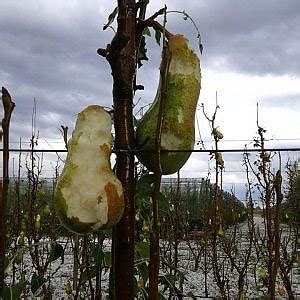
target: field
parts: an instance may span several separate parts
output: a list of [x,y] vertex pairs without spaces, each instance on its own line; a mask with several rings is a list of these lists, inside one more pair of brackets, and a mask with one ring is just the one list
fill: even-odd
[[[268,294],[268,256],[265,220],[262,216],[263,211],[250,214],[248,218],[233,222],[227,229],[219,228],[216,237],[216,257],[213,256],[214,238],[208,219],[204,218],[205,213],[203,205],[198,208],[192,195],[196,194],[202,204],[209,200],[204,187],[195,189],[195,182],[189,185],[184,184],[181,188],[181,210],[189,208],[191,217],[200,214],[203,223],[197,229],[192,221],[188,224],[185,213],[176,218],[172,204],[167,204],[170,208],[166,213],[161,206],[162,223],[161,227],[159,289],[161,297],[167,298],[175,296],[179,299],[193,299],[219,297],[225,292],[227,298],[257,298]],[[55,181],[42,181],[35,193],[29,193],[32,186],[25,181],[19,185],[12,185],[10,189],[10,225],[8,230],[11,243],[7,253],[8,261],[6,280],[7,286],[5,292],[8,298],[12,295],[16,298],[23,296],[31,297],[44,296],[55,299],[62,297],[91,298],[102,295],[103,299],[109,295],[109,274],[111,270],[111,230],[96,234],[81,236],[72,235],[59,224],[52,206],[53,189]],[[298,227],[293,226],[293,223],[286,222],[280,224],[281,243],[280,268],[276,278],[276,297],[297,297],[300,292],[299,242],[297,238]],[[143,221],[139,220],[147,211],[147,206],[137,207],[139,216],[136,220],[136,228],[137,232],[135,250],[135,298],[140,299],[147,299],[149,254],[149,230]],[[166,183],[163,189],[169,203],[174,203],[177,185],[173,186]],[[35,217],[30,215],[30,203],[25,198],[36,195]],[[180,223],[179,236],[175,234],[176,221]],[[15,198],[19,195],[21,207],[16,208]],[[28,226],[32,217],[33,227]],[[182,206],[192,202],[192,206]]]
[[300,94],[298,37],[300,0],[274,4],[269,1],[248,1],[246,6],[239,1],[170,1],[170,8],[159,1],[127,0],[51,1],[28,0],[24,6],[17,1],[3,0],[0,13],[0,72],[2,109],[0,136],[0,151],[2,155],[0,181],[0,299],[93,299],[129,300],[196,299],[300,299],[300,189],[299,104]]
[[[211,250],[208,245],[206,248],[204,241],[196,241],[192,240],[187,242],[182,240],[179,244],[178,255],[179,256],[178,269],[182,277],[182,285],[184,298],[214,298],[220,296],[216,282],[214,278],[211,257],[207,256],[205,261],[204,253],[209,253]],[[64,247],[64,255],[50,264],[46,273],[47,282],[44,283],[51,291],[53,299],[65,298],[68,296],[71,280],[74,270],[74,247],[71,240],[66,238],[59,238],[56,242]],[[245,277],[245,287],[243,291],[246,298],[254,298],[261,297],[267,293],[267,289],[264,283],[266,274],[261,270],[265,270],[265,262],[263,257],[258,255],[254,249],[249,260],[249,265]],[[227,293],[229,298],[236,298],[239,292],[238,285],[239,273],[233,268],[228,257],[221,247],[219,250],[219,263],[223,266],[224,278],[228,287]],[[247,222],[237,225],[237,228],[230,228],[224,238],[230,238],[233,230],[237,230],[236,242],[239,257],[237,261],[237,265],[243,265],[243,254],[247,253],[247,249],[249,249],[248,228]],[[25,250],[23,260],[17,264],[14,276],[18,279],[20,275],[19,271],[22,270],[28,279],[32,276],[34,268],[31,257],[28,251]],[[291,278],[292,290],[295,296],[300,295],[300,266],[299,261],[294,263],[290,274]],[[109,291],[109,269],[103,268],[101,278],[102,298],[108,297]],[[87,272],[85,272],[80,294],[83,298],[90,298],[91,296],[89,288]],[[281,276],[277,276],[277,298],[287,298]],[[28,281],[23,287],[23,292],[29,296],[37,296],[42,293],[42,288],[38,287],[33,294],[31,285]],[[169,241],[161,240],[162,259],[169,261],[171,253],[167,251]],[[162,280],[174,280],[168,271],[167,262],[165,262],[165,269],[161,269],[160,273]],[[255,217],[254,220],[257,232],[262,232],[264,227],[263,220],[261,217]],[[102,250],[107,254],[110,250],[111,243],[111,239],[107,238],[104,241]],[[41,239],[40,249],[45,249],[45,245],[50,245],[51,239]],[[178,283],[170,282],[170,285],[175,284],[168,293],[172,294],[176,294],[175,289],[179,288]],[[12,282],[12,266],[8,271],[7,283]],[[288,229],[286,225],[282,225],[283,233],[283,238],[288,236]],[[137,273],[136,278],[139,285],[142,286],[142,280],[140,274]],[[141,291],[136,297],[143,300],[143,294]],[[291,242],[288,247],[291,254],[293,245]],[[195,253],[200,256],[199,261],[195,261]],[[160,285],[160,290],[163,294],[165,285]],[[95,278],[91,278],[91,284],[95,285]],[[149,261],[146,256],[144,261]],[[141,262],[136,261],[136,266]]]

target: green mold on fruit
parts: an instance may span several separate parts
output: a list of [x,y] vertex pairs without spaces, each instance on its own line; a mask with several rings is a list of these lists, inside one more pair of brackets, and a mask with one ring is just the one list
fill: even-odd
[[[182,35],[174,35],[169,38],[162,61],[160,69],[161,75],[158,90],[154,102],[146,113],[138,123],[136,134],[136,141],[141,150],[137,155],[140,162],[148,168],[148,170],[155,172],[157,160],[155,150],[155,143],[158,114],[162,95],[165,95],[162,131],[161,140],[161,149],[176,150],[193,149],[195,141],[195,127],[194,127],[196,107],[200,92],[201,80],[200,62],[195,52],[189,47],[187,39]],[[163,174],[171,174],[176,172],[183,166],[190,156],[191,152],[161,152],[161,166]],[[166,80],[166,90],[162,93],[162,75]]]
[[110,158],[113,141],[111,132],[112,120],[110,114],[105,111],[101,106],[92,105],[80,112],[77,119],[76,126],[68,145],[68,153],[65,165],[57,184],[54,198],[56,211],[61,222],[66,228],[73,232],[80,234],[88,233],[96,230],[109,228],[116,224],[121,218],[124,210],[124,202],[122,185],[111,169],[110,162]]

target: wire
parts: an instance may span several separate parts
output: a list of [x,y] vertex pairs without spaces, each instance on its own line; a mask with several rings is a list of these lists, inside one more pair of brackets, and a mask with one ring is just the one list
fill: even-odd
[[[265,140],[266,142],[273,141],[300,141],[300,138],[270,138]],[[223,139],[219,142],[253,142],[253,140],[249,139]],[[38,141],[38,144],[64,144],[64,142],[62,141],[51,141],[47,142],[46,140],[42,141]],[[18,144],[21,142],[19,141],[10,141],[10,144]],[[30,144],[30,141],[22,141],[22,144]],[[213,142],[213,140],[201,140],[205,143],[206,142]]]
[[[210,154],[218,152],[227,153],[241,153],[256,152],[260,152],[263,150],[259,149],[221,149],[215,150],[193,149],[195,150],[189,149],[182,149],[178,150],[172,149],[165,149],[160,151],[163,153],[167,153],[165,152],[174,153],[184,153],[188,152],[193,153],[210,153]],[[17,149],[13,148],[8,150],[10,151],[8,152],[25,152],[44,153],[67,152],[67,150],[65,149]],[[113,148],[112,153],[121,154],[133,154],[142,152],[147,153],[153,153],[156,151],[152,151],[148,150],[148,151],[136,149],[114,149]],[[292,152],[296,151],[300,151],[300,148],[296,147],[294,148],[266,148],[262,151],[273,152],[292,151]],[[0,152],[4,151],[0,148]]]

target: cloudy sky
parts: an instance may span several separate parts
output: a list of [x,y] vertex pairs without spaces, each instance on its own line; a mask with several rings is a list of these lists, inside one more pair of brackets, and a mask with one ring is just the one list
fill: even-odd
[[[242,148],[252,140],[256,132],[256,103],[259,103],[259,123],[267,129],[268,147],[300,147],[299,115],[300,111],[300,21],[300,0],[254,0],[250,1],[232,0],[174,0],[170,1],[150,0],[148,16],[166,4],[169,10],[187,11],[193,18],[201,32],[204,51],[201,57],[202,79],[202,87],[199,103],[203,103],[208,114],[212,114],[216,101],[216,90],[220,108],[217,115],[217,123],[224,135],[224,141],[220,144],[220,148]],[[102,31],[102,27],[117,1],[99,0],[54,0],[50,1],[34,0],[2,0],[0,11],[0,77],[1,85],[6,87],[14,98],[16,105],[12,120],[11,135],[12,147],[17,147],[18,139],[22,137],[23,147],[27,147],[31,132],[31,117],[34,97],[37,104],[36,126],[39,131],[39,148],[63,148],[59,126],[63,124],[73,128],[76,114],[86,106],[92,104],[112,106],[112,81],[108,63],[96,54],[96,50],[110,42],[113,36],[113,30]],[[149,62],[145,63],[138,75],[139,83],[145,85],[145,91],[137,93],[136,100],[142,98],[135,111],[142,105],[153,102],[159,74],[158,69],[161,50],[152,37],[147,38]],[[245,183],[241,154],[229,154],[224,156],[226,169],[224,181],[228,189],[234,184],[239,188]],[[206,175],[210,166],[208,154],[193,154],[181,172],[183,177],[202,177]],[[197,49],[196,31],[190,22],[183,20],[182,16],[174,13],[168,15],[167,28],[174,33],[182,33],[188,37],[192,46]],[[197,114],[199,122],[200,133],[208,150],[212,147],[208,124],[199,108]],[[44,156],[45,174],[50,174],[55,160],[55,155]],[[299,153],[284,153],[285,158],[297,159]]]

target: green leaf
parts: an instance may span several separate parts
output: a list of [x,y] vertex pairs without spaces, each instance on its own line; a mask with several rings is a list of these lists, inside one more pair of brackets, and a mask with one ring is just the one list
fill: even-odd
[[151,33],[149,29],[149,27],[145,27],[143,31],[143,35],[147,35],[147,36],[151,37]]
[[[154,190],[155,179],[155,175],[153,174],[149,174],[140,178],[136,184],[135,191],[135,201],[137,209],[145,209],[150,202],[149,203],[150,196],[151,198]],[[158,196],[160,204],[160,209],[165,209],[169,204],[167,198],[160,191]]]
[[170,285],[170,287],[173,287],[175,284],[176,280],[176,276],[172,274],[167,274],[164,276],[166,280],[168,285]]
[[159,292],[158,297],[159,295],[159,300],[165,300],[166,298],[162,292]]
[[11,265],[14,259],[14,258],[11,260],[9,260],[6,256],[4,262],[4,267],[5,273],[7,273],[9,268]]
[[112,253],[110,252],[104,252],[104,264],[106,268],[107,266],[107,268],[111,266],[112,262]]
[[141,39],[138,51],[138,64],[140,68],[143,64],[140,62],[143,60],[148,61],[147,53],[146,42],[146,41],[144,34],[141,38]]
[[146,280],[147,282],[149,276],[148,271],[148,267],[146,263],[144,261],[144,263],[137,265],[137,269],[141,278],[143,279],[144,283],[146,283]]
[[11,286],[11,287],[5,284],[2,293],[2,298],[5,299],[9,299],[16,300],[21,299],[21,294],[25,284],[25,282],[20,281],[13,286]]
[[94,278],[95,277],[96,277],[97,272],[99,269],[99,267],[97,266],[93,266],[89,268],[88,269],[88,270],[84,272],[83,273],[81,276],[80,283],[83,284],[89,280]]
[[93,257],[95,262],[99,264],[100,263],[102,262],[105,256],[105,254],[101,248],[97,247],[95,247],[92,252]]
[[52,244],[48,259],[49,262],[52,262],[56,260],[61,257],[63,260],[64,254],[64,250],[63,246],[58,243],[54,242],[56,243]]
[[267,300],[271,299],[270,295],[265,295],[260,298],[263,300]]
[[138,196],[142,198],[147,198],[151,196],[154,189],[155,175],[153,174],[149,174],[140,178],[136,184],[135,192],[135,196]]
[[136,251],[139,255],[140,257],[148,259],[150,256],[150,247],[148,243],[141,241],[137,243],[136,244]]
[[133,283],[134,295],[135,299],[139,291],[139,288],[137,280],[134,276],[133,279]]
[[191,298],[196,299],[195,295],[190,291],[186,294],[188,295],[186,296]]
[[163,287],[163,292],[164,292],[169,289],[169,290],[173,290],[177,279],[176,280],[176,276],[172,274],[164,274],[166,275],[159,276],[159,280],[161,284]]
[[31,290],[34,295],[41,287],[46,281],[45,278],[39,276],[35,273],[33,273],[31,280]]
[[169,201],[165,195],[160,192],[159,193],[158,197],[159,201],[159,209],[162,210],[166,211],[168,210],[170,205]]
[[179,271],[178,275],[177,273],[177,278],[179,282],[180,285],[182,286],[184,282],[185,278],[184,274],[183,273]]
[[9,299],[12,297],[10,297],[11,295],[10,288],[5,284],[3,288],[1,297],[4,299]]
[[155,37],[156,41],[158,44],[159,45],[160,45],[161,35],[161,31],[156,29],[155,30]]
[[118,7],[119,6],[115,7],[112,13],[108,16],[108,20],[107,25],[106,23],[103,27],[103,30],[106,30],[113,22],[118,13]]

